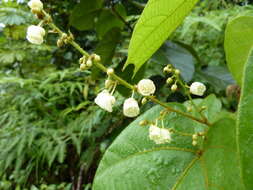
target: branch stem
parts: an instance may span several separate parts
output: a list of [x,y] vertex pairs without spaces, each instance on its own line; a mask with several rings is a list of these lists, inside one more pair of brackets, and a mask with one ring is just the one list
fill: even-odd
[[[183,116],[191,119],[200,123],[204,124],[208,126],[211,126],[206,119],[200,119],[189,114],[173,108],[167,105],[166,103],[162,102],[155,97],[153,96],[149,96],[145,97],[147,98],[155,103],[159,104],[160,105],[169,111],[177,113]],[[129,83],[114,73],[110,75],[114,80],[118,81],[118,83],[130,89],[135,91],[136,90],[135,86]],[[90,56],[88,52],[86,52],[82,47],[81,49],[80,45],[73,40],[69,41],[69,43],[83,55],[86,56]],[[50,27],[61,35],[64,34],[53,22],[49,22],[51,23],[48,23]],[[102,64],[98,62],[94,62],[93,64],[98,68],[104,72],[107,72],[107,68]],[[49,16],[44,10],[43,12],[46,17],[50,18],[50,14]]]

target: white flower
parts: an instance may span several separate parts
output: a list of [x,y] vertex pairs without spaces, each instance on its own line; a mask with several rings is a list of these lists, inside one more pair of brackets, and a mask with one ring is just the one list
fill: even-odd
[[0,23],[0,32],[4,30],[3,29],[7,26],[3,23]]
[[129,98],[124,101],[123,110],[123,114],[128,117],[135,117],[139,115],[140,111],[138,103],[134,98]]
[[28,27],[27,31],[27,35],[26,37],[28,41],[34,44],[38,44],[39,45],[43,43],[43,38],[45,34],[45,30],[42,27],[38,26],[32,25]]
[[195,82],[191,84],[190,89],[190,93],[195,95],[202,96],[204,95],[202,94],[204,94],[206,90],[206,86],[203,84],[199,82]]
[[103,90],[105,91],[100,92],[95,99],[95,103],[103,109],[109,112],[112,112],[113,110],[113,105],[114,105],[116,101],[114,96],[112,96],[107,90]]
[[28,3],[28,5],[31,9],[33,12],[39,12],[43,10],[43,3],[39,0],[30,0]]
[[149,138],[155,142],[157,144],[161,144],[170,143],[171,141],[171,134],[169,130],[157,127],[156,125],[151,125],[149,129]]
[[138,92],[144,96],[148,96],[154,94],[156,89],[156,88],[152,80],[148,79],[144,79],[140,81],[139,82],[137,86],[137,88]]

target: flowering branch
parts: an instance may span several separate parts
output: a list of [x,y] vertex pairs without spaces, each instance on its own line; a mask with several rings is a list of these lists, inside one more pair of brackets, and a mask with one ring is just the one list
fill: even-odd
[[[38,17],[44,21],[43,24],[48,24],[52,28],[54,32],[58,33],[61,37],[56,44],[59,46],[69,43],[84,56],[80,59],[81,66],[79,67],[85,69],[83,68],[89,67],[93,64],[99,69],[106,73],[109,77],[117,82],[114,84],[120,84],[126,87],[134,92],[137,92],[142,95],[146,98],[153,102],[158,104],[165,108],[167,111],[174,112],[198,122],[206,125],[211,127],[211,125],[206,118],[200,119],[189,114],[173,108],[169,106],[165,103],[160,101],[153,95],[155,91],[155,86],[152,81],[148,79],[144,79],[139,82],[137,86],[129,83],[114,73],[113,68],[107,68],[102,64],[100,62],[100,56],[93,54],[91,55],[82,48],[81,48],[79,44],[75,42],[72,34],[68,35],[61,30],[54,24],[50,15],[43,10],[43,3],[42,6],[40,0],[31,0],[30,7],[33,13],[35,13]],[[99,98],[100,93],[95,101],[101,107],[105,109],[110,112],[112,111],[112,106],[115,102],[115,98],[107,91],[103,91],[103,98]],[[28,30],[27,38],[30,42],[40,44],[43,42],[43,38],[45,34],[44,30],[41,26],[37,26],[36,31],[37,32],[33,33],[34,29]],[[128,101],[128,104],[131,103],[132,107],[126,106],[131,113],[124,115],[128,115],[131,117],[136,117],[139,113],[139,109],[138,104],[135,100],[133,101],[131,97],[125,101]],[[106,104],[99,101],[105,97],[108,99]],[[175,84],[172,86],[172,90],[177,88]],[[200,86],[194,87],[198,89],[194,89],[195,92],[199,90],[198,87]]]

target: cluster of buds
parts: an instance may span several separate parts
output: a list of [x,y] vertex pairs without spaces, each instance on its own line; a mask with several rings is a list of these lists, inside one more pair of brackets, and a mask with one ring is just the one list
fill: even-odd
[[149,129],[149,136],[150,140],[152,140],[157,144],[161,144],[170,143],[171,141],[171,134],[170,130],[163,128],[157,127],[157,125],[151,125]]
[[81,70],[83,71],[90,68],[91,66],[92,68],[93,62],[99,62],[101,61],[101,57],[100,56],[96,54],[93,54],[91,55],[88,57],[89,56],[84,56],[79,59],[80,69]]
[[[95,103],[103,109],[107,111],[112,112],[112,108],[115,103],[115,98],[113,95],[114,91],[116,87],[117,83],[111,79],[111,75],[115,72],[114,71],[111,67],[107,71],[108,78],[105,82],[105,88],[107,89],[98,94],[97,98],[95,99]],[[124,101],[123,108],[123,114],[127,117],[133,118],[139,115],[140,111],[139,105],[137,100],[134,97],[134,92],[132,96]],[[149,96],[155,93],[156,88],[152,80],[148,79],[142,79],[137,85],[137,89],[136,89],[141,95],[145,96]]]
[[65,44],[67,44],[74,39],[74,37],[70,32],[70,35],[66,34],[67,33],[62,33],[62,34],[58,40],[57,41],[57,46],[60,47],[61,47]]
[[172,86],[170,87],[172,92],[175,92],[178,88],[177,81],[178,83],[177,79],[178,80],[180,74],[180,70],[176,69],[175,70],[171,64],[168,64],[165,68],[164,66],[163,72],[164,70],[164,73],[172,75],[173,76],[168,77],[166,81],[167,84]]
[[198,137],[202,137],[204,140],[205,136],[205,133],[203,132],[199,132],[197,133],[192,135],[192,145],[195,146],[198,144]]

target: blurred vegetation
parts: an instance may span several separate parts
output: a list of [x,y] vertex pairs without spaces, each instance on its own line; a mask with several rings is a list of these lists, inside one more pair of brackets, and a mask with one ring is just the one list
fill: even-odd
[[[122,112],[119,108],[112,114],[108,114],[97,107],[93,102],[96,95],[103,86],[105,76],[95,69],[91,71],[80,72],[78,68],[79,54],[69,46],[60,49],[56,47],[56,35],[48,32],[46,43],[40,46],[32,45],[25,40],[27,26],[38,22],[30,12],[26,5],[27,1],[1,1],[0,8],[0,22],[6,26],[0,28],[0,132],[0,189],[5,190],[13,189],[50,190],[90,189],[97,166],[103,153],[113,140],[132,120],[123,117]],[[131,68],[120,75],[129,81],[135,82],[141,77],[151,77],[159,89],[159,98],[169,101],[184,101],[185,97],[180,91],[171,95],[165,87],[165,77],[161,71],[162,67],[170,62],[177,68],[191,67],[183,74],[185,81],[200,80],[209,86],[209,93],[216,92],[229,111],[234,111],[237,103],[237,97],[226,98],[226,88],[230,85],[235,83],[226,67],[223,44],[224,40],[224,29],[228,19],[244,11],[253,11],[253,5],[247,1],[232,0],[228,1],[215,0],[211,1],[206,0],[200,2],[184,23],[154,56],[142,68],[135,79],[130,79]],[[45,0],[43,2],[47,11],[51,13],[59,26],[66,31],[70,30],[75,35],[76,39],[86,50],[100,54],[105,64],[113,66],[119,73],[126,59],[129,40],[135,23],[145,4],[146,0],[105,0],[95,1],[83,0],[79,3],[75,0],[65,0],[61,1]],[[126,95],[124,87],[119,87],[117,97],[120,105]],[[147,104],[142,110],[148,109],[153,104]],[[91,10],[93,2],[96,8]],[[152,62],[159,62],[160,64],[149,64]]]

